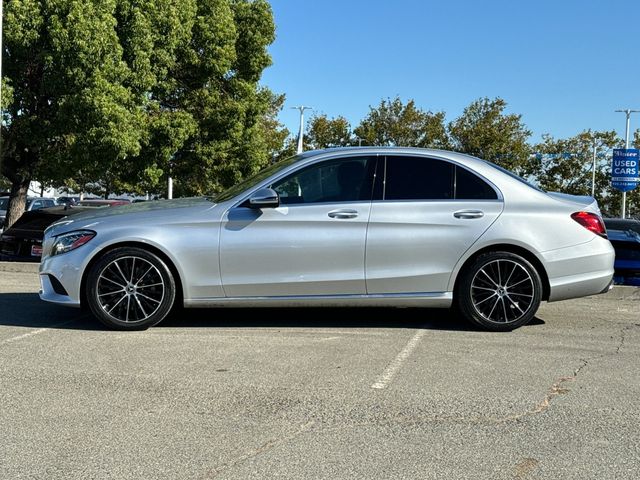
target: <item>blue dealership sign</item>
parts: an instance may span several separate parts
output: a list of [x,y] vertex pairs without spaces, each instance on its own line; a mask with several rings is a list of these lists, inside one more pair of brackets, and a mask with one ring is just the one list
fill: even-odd
[[613,149],[612,172],[612,187],[624,192],[632,190],[637,187],[640,180],[640,157],[638,149]]

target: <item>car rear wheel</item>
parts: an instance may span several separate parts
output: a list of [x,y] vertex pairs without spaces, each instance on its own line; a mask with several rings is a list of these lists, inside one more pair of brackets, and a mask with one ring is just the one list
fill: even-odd
[[87,278],[87,302],[93,314],[107,327],[123,330],[138,330],[145,329],[160,322],[168,315],[175,301],[176,289],[174,278],[164,261],[154,254],[144,249],[133,247],[125,247],[109,251],[92,266]]
[[497,331],[508,331],[526,324],[534,317],[540,305],[542,294],[542,284],[540,276],[531,263],[521,256],[508,252],[491,252],[479,256],[463,273],[456,292],[456,304],[458,309],[467,320],[486,329]]

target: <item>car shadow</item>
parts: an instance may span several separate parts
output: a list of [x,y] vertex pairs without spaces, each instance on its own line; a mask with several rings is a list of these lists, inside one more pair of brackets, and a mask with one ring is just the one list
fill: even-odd
[[[477,332],[484,331],[468,323],[450,310],[444,309],[412,308],[308,308],[235,308],[178,309],[155,328],[381,328],[418,329]],[[0,298],[0,325],[34,328],[43,328],[99,331],[108,329],[100,324],[89,312],[48,303],[41,301],[36,293],[1,293]],[[527,327],[541,325],[546,322],[536,316]]]

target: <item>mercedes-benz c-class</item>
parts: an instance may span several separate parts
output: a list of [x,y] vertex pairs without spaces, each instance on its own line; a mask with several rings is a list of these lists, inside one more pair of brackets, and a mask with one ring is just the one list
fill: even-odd
[[467,155],[435,150],[372,147],[332,149],[305,153],[273,165],[217,196],[150,202],[80,214],[54,223],[45,233],[40,273],[42,300],[89,309],[102,323],[117,329],[143,329],[162,321],[174,307],[273,306],[377,306],[454,307],[467,320],[490,330],[510,330],[530,322],[542,301],[550,302],[606,292],[612,283],[614,254],[594,198],[544,192],[494,164]]

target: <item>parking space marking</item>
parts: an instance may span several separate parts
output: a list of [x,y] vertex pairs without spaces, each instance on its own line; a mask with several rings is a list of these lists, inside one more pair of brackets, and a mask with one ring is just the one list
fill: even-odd
[[80,319],[81,317],[72,319],[52,325],[48,327],[41,328],[19,335],[12,337],[6,339],[0,340],[0,344],[6,344],[11,343],[42,333],[51,329],[62,327]]
[[374,389],[383,389],[387,387],[403,364],[415,349],[426,332],[426,330],[422,329],[417,331],[415,335],[410,339],[402,350],[388,366],[375,382],[370,387]]

